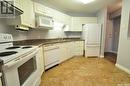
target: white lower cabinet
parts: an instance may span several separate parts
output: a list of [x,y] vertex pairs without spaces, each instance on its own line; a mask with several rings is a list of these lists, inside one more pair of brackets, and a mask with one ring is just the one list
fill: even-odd
[[67,44],[65,43],[61,43],[60,45],[59,43],[60,53],[59,51],[60,55],[60,58],[59,63],[60,63],[68,59],[67,46]]
[[58,45],[59,44],[47,44],[49,45],[45,45],[44,47],[44,51],[45,65],[45,69],[48,69],[58,64],[59,64],[60,54],[60,49]]
[[38,51],[39,57],[39,64],[38,62],[39,66],[40,74],[42,75],[45,70],[44,57],[43,47],[41,46],[39,49],[39,53]]
[[73,57],[74,55],[75,57],[75,50],[76,46],[75,48],[75,42],[68,42],[68,46],[67,46],[69,57],[68,56],[69,59]]
[[75,56],[80,56],[84,54],[84,41],[77,41],[74,43],[75,49],[74,47]]
[[[47,69],[53,66],[54,65],[50,65],[50,64],[54,62],[57,64],[57,63],[61,63],[69,59],[70,59],[75,56],[82,56],[83,55],[84,47],[84,41],[71,41],[73,42],[68,42],[60,43],[49,45],[45,45],[43,46],[43,50],[40,50],[44,52],[44,55],[45,61],[45,65],[44,64],[43,62],[42,62],[43,61],[44,61],[44,59],[42,59],[43,57],[41,56],[41,58],[42,60],[41,62],[43,64],[40,65],[44,65],[46,70]],[[41,68],[44,68],[44,67],[41,66]],[[41,53],[42,56],[43,55],[42,52]],[[46,66],[49,65],[51,66],[47,66],[49,67]],[[51,48],[54,47],[56,48]],[[42,70],[44,69],[40,69]],[[44,71],[40,71],[42,72]]]
[[84,47],[84,41],[76,41],[74,42],[68,42],[59,44],[60,52],[59,51],[60,55],[60,59],[59,62],[60,60],[59,64],[60,63],[71,58],[75,56],[82,56],[83,55]]

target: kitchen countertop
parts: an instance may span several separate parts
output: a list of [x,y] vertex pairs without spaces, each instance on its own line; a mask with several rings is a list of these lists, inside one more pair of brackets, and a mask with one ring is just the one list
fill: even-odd
[[28,40],[16,41],[13,42],[14,45],[31,45],[40,46],[48,44],[62,43],[66,42],[79,41],[85,41],[79,38],[67,38],[59,39],[61,38],[57,39],[32,39]]

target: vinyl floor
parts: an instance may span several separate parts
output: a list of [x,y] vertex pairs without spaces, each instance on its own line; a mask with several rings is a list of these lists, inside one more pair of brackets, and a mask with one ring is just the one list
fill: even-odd
[[55,67],[50,69],[43,74],[41,84],[40,86],[130,86],[130,75],[119,69],[111,62],[106,59],[96,58],[89,58],[79,57],[75,57],[62,63]]

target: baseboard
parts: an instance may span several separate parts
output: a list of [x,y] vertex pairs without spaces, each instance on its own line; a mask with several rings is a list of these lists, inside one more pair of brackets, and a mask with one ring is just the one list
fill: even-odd
[[116,64],[116,68],[117,67],[122,70],[129,74],[130,74],[130,70],[118,64]]

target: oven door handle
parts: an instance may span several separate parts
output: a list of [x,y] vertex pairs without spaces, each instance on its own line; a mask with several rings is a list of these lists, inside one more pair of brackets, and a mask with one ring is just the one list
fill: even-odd
[[22,61],[26,62],[27,61],[33,57],[39,50],[40,49],[36,49],[35,51],[24,57],[17,58],[17,59],[10,62],[4,65],[4,68],[9,68],[17,64]]

